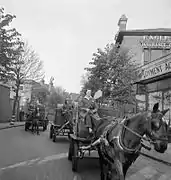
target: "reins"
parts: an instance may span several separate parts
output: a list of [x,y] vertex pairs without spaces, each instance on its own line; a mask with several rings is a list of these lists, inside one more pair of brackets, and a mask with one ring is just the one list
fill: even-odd
[[122,120],[120,123],[119,120],[116,120],[118,124],[119,124],[129,131],[133,134],[146,141],[152,143],[156,143],[150,139],[146,137],[144,137],[131,129],[124,124],[124,122],[128,120],[129,119],[125,119],[125,121],[124,119],[122,123]]
[[117,123],[123,126],[123,127],[135,135],[142,139],[146,141],[151,142],[151,140],[149,138],[145,137],[144,137],[131,129],[128,127],[123,124],[125,123],[119,123],[121,122]]

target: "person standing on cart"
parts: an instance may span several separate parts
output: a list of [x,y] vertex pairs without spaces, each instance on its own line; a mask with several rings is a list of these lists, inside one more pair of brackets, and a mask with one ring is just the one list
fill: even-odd
[[62,110],[63,112],[64,117],[66,121],[67,121],[71,120],[72,112],[72,106],[73,105],[69,104],[68,99],[66,99]]
[[93,129],[95,129],[97,125],[97,124],[100,119],[99,114],[98,116],[97,111],[98,107],[91,95],[91,90],[87,90],[86,95],[83,97],[81,102],[80,105],[81,110],[86,110],[87,112],[85,114],[85,124],[88,129],[89,133],[93,134]]

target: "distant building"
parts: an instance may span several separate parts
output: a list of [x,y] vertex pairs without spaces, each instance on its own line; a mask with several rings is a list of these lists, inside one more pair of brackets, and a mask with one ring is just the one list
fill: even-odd
[[[36,103],[38,101],[38,97],[37,94],[41,92],[42,95],[44,93],[45,95],[49,93],[49,85],[45,84],[43,79],[41,82],[37,82],[33,80],[26,80],[23,85],[22,83],[20,86],[19,95],[19,107],[23,107],[26,111],[27,108],[26,105],[32,101],[32,103]],[[10,82],[10,93],[11,105],[13,109],[13,102],[15,98],[15,94],[16,95],[14,91],[14,82]],[[18,108],[18,103],[17,106]],[[39,100],[40,101],[40,97]],[[40,103],[42,102],[38,102]]]
[[79,96],[79,94],[75,93],[70,93],[70,97],[72,101],[77,101],[77,100]]

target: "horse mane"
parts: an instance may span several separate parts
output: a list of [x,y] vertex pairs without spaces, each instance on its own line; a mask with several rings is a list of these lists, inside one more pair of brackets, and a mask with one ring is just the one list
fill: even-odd
[[138,113],[131,117],[130,117],[124,121],[125,125],[128,125],[132,122],[138,119],[139,118],[143,118],[144,120],[147,119],[148,115],[149,117],[149,113],[148,112],[144,112],[142,113]]

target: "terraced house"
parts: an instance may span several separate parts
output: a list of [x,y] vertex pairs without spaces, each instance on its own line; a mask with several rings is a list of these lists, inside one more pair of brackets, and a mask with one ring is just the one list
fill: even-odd
[[[118,25],[119,27],[119,31],[115,38],[116,42],[120,47],[124,47],[129,49],[129,53],[134,54],[133,59],[137,63],[139,67],[137,70],[138,74],[138,78],[136,86],[136,96],[137,100],[136,111],[151,109],[154,103],[159,102],[160,106],[160,109],[164,109],[171,106],[171,101],[171,50],[170,52],[171,46],[171,29],[167,28],[147,29],[143,29],[127,30],[126,27],[128,19],[125,15],[121,15],[123,16],[119,19]],[[170,118],[170,112],[166,114]]]

